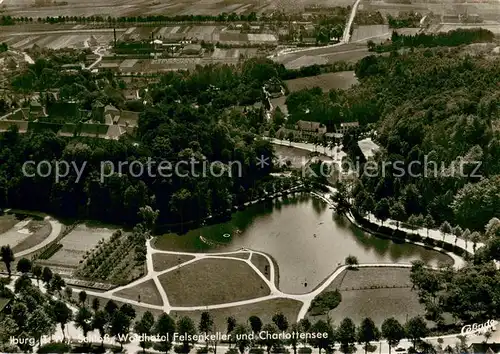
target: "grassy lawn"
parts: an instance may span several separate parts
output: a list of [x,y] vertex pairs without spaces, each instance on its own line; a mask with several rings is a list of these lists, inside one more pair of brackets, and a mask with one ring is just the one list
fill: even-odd
[[[407,313],[409,318],[424,314],[424,307],[419,303],[417,293],[411,290],[410,269],[393,267],[389,268],[376,267],[360,268],[356,270],[344,270],[324,291],[332,291],[338,288],[341,292],[342,300],[338,306],[329,312],[331,318],[342,320],[345,316],[353,319],[355,323],[360,323],[363,318],[370,317],[379,325],[387,318],[394,316],[398,320],[405,322]],[[317,316],[313,319],[319,319],[327,316]]]
[[[250,316],[255,315],[261,318],[264,324],[272,323],[272,316],[277,312],[281,312],[286,316],[290,323],[295,322],[302,303],[298,301],[289,299],[271,299],[273,300],[268,300],[241,306],[218,309],[208,310],[214,319],[217,331],[225,332],[227,325],[226,319],[230,316],[235,317],[238,323],[245,324]],[[188,316],[197,324],[199,323],[202,311],[172,311],[170,315],[174,318],[176,317]]]
[[396,267],[392,268],[372,267],[370,268],[360,268],[356,270],[347,270],[343,272],[327,287],[326,291],[331,291],[336,289],[343,290],[351,290],[377,288],[411,287],[410,272],[410,268],[400,268]]
[[184,255],[177,255],[162,253],[155,253],[152,255],[153,263],[153,267],[155,271],[160,271],[165,270],[171,268],[195,258],[194,256]]
[[27,225],[28,229],[34,233],[20,243],[13,247],[13,252],[15,253],[23,251],[35,246],[40,243],[47,238],[50,234],[52,230],[51,224],[45,221],[41,221],[33,220]]
[[154,281],[151,279],[132,287],[121,290],[117,292],[113,293],[113,295],[125,298],[132,300],[139,301],[139,294],[140,296],[140,301],[143,302],[154,305],[162,306],[163,302]]
[[268,260],[263,256],[259,254],[253,253],[251,259],[251,261],[268,280],[270,280],[270,276],[271,268]]
[[167,294],[170,304],[174,306],[200,306],[225,303],[250,299],[268,295],[271,293],[265,282],[246,263],[239,261],[227,259],[204,259],[190,264],[158,277]]
[[346,89],[350,87],[358,82],[357,78],[354,76],[354,72],[350,71],[345,72],[327,73],[319,75],[312,77],[307,77],[289,80],[285,81],[290,91],[293,92],[301,90],[307,88],[320,87],[325,93],[332,89]]
[[369,317],[374,321],[377,326],[380,326],[384,320],[390,317],[394,317],[402,323],[405,323],[407,318],[411,318],[418,315],[423,315],[425,312],[424,307],[419,302],[417,293],[409,288],[389,288],[385,289],[374,289],[347,291],[342,291],[342,300],[338,307],[329,312],[330,317],[338,324],[344,317],[350,317],[357,326],[365,317]]

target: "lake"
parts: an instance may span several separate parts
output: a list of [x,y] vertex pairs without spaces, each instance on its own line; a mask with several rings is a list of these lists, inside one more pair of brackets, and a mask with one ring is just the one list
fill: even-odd
[[348,255],[355,255],[360,263],[408,263],[415,260],[421,260],[433,266],[443,263],[452,263],[451,258],[439,252],[407,243],[396,243],[390,240],[378,238],[360,230],[349,222],[345,217],[336,215],[325,202],[312,197],[308,194],[300,193],[295,196],[270,202],[256,204],[233,214],[231,221],[203,227],[190,231],[183,235],[161,235],[156,242],[156,248],[189,252],[223,252],[247,248],[264,252],[273,257],[279,268],[279,287],[283,292],[299,294],[310,292],[334,271],[339,263],[343,263]]

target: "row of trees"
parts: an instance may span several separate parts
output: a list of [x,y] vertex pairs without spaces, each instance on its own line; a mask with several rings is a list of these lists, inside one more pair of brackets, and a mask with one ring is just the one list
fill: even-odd
[[[494,35],[491,31],[480,28],[478,29],[459,29],[450,31],[445,33],[429,34],[420,33],[413,35],[400,35],[395,31],[392,33],[391,42],[378,45],[375,45],[371,40],[368,44],[369,49],[378,52],[387,52],[397,50],[406,47],[420,47],[456,46],[482,42],[490,42],[494,40]],[[393,25],[398,25],[396,21]]]

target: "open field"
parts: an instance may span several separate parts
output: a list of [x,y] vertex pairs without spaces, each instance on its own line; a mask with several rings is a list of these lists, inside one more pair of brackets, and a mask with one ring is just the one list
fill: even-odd
[[107,240],[112,234],[114,230],[106,228],[89,227],[84,224],[80,224],[59,242],[64,246],[52,256],[49,258],[49,262],[52,263],[61,264],[69,266],[77,266],[85,254],[96,246],[101,239]]
[[[264,324],[272,323],[272,316],[278,312],[282,312],[287,318],[290,323],[295,321],[302,305],[302,303],[298,301],[289,299],[273,299],[246,305],[212,310],[208,310],[214,320],[215,325],[218,331],[224,332],[227,325],[226,319],[230,316],[234,316],[238,324],[245,324],[250,316],[255,315],[259,317]],[[185,316],[192,318],[195,323],[198,323],[200,319],[202,311],[172,311],[171,316],[175,318]]]
[[113,295],[136,301],[142,302],[154,305],[163,306],[163,302],[154,281],[151,279],[133,287],[127,288],[114,293]]
[[425,15],[431,12],[441,15],[476,14],[486,21],[498,21],[498,16],[500,12],[499,2],[494,0],[492,1],[485,0],[461,2],[461,3],[450,0],[429,1],[419,0],[415,1],[391,0],[379,1],[381,0],[363,0],[358,9],[370,11],[380,11],[385,16],[389,15],[396,16],[401,12],[415,11]]
[[354,322],[359,324],[364,318],[369,317],[374,321],[377,326],[380,326],[384,320],[390,317],[394,317],[403,324],[408,319],[425,313],[424,307],[419,302],[417,293],[409,288],[389,288],[385,289],[374,289],[347,291],[342,291],[342,300],[338,306],[329,312],[329,317],[337,319],[342,319],[349,316]]
[[322,74],[317,76],[310,77],[306,77],[290,80],[285,81],[286,84],[291,92],[299,91],[299,90],[312,88],[315,87],[320,87],[324,92],[328,92],[332,89],[347,89],[353,85],[359,83],[353,71],[346,71],[344,72],[339,72]]
[[[404,323],[407,315],[410,318],[425,313],[423,306],[419,303],[417,292],[411,290],[410,268],[374,268],[360,268],[356,270],[346,270],[335,279],[324,291],[332,291],[336,289],[341,290],[342,300],[338,307],[329,312],[330,318],[339,318],[350,317],[356,323],[360,323],[364,317],[371,317],[378,326],[387,318],[394,317]],[[314,316],[315,320],[327,316]]]
[[245,300],[269,295],[270,291],[264,281],[245,262],[226,259],[204,259],[190,264],[179,269],[162,275],[158,277],[161,283],[168,295],[169,301],[172,306],[200,306]]
[[398,287],[410,287],[412,286],[410,278],[410,268],[400,268],[396,267],[392,268],[380,268],[374,267],[372,268],[362,268],[351,270],[346,270],[327,287],[326,291],[332,291],[336,289],[343,290],[348,290],[372,288],[380,288],[385,287],[389,288]]
[[156,14],[175,15],[195,14],[214,15],[225,13],[247,14],[252,12],[261,13],[274,11],[279,5],[281,9],[292,10],[300,10],[305,5],[317,4],[321,6],[343,6],[352,5],[352,1],[344,0],[335,1],[331,0],[307,0],[301,1],[300,5],[295,2],[277,2],[270,0],[250,0],[202,1],[188,0],[181,2],[168,2],[164,0],[140,0],[136,1],[128,0],[108,0],[104,1],[88,0],[67,0],[68,5],[33,7],[34,0],[4,0],[6,14],[14,16],[40,17],[55,16],[83,16],[100,15],[104,17],[111,16],[131,16]]
[[155,253],[152,255],[153,263],[153,267],[155,271],[161,271],[177,266],[194,258],[194,256],[184,255],[176,255],[161,253]]
[[342,61],[354,63],[366,56],[373,54],[374,53],[369,52],[365,43],[350,43],[348,44],[344,44],[333,47],[329,47],[309,49],[296,53],[283,54],[272,58],[272,60],[282,64],[289,69],[298,69],[301,67],[316,64],[320,65]]

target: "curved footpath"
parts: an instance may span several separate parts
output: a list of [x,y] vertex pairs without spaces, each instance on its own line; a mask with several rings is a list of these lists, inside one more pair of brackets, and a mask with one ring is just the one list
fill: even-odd
[[[169,313],[173,311],[188,311],[217,309],[252,304],[272,299],[283,298],[299,301],[303,304],[297,316],[297,320],[304,318],[313,299],[330,285],[347,267],[346,265],[339,267],[318,287],[309,293],[305,294],[286,294],[279,290],[275,284],[276,271],[274,263],[268,255],[262,252],[245,249],[221,253],[195,253],[157,250],[152,247],[151,240],[148,240],[146,261],[147,267],[147,274],[143,277],[124,286],[104,292],[98,292],[86,290],[87,294],[106,299],[110,299],[146,308],[159,310]],[[270,289],[270,295],[246,300],[206,306],[197,306],[181,307],[173,306],[169,303],[167,293],[161,285],[158,276],[178,269],[189,264],[208,258],[219,258],[245,262],[257,273]],[[154,281],[163,302],[163,306],[153,305],[113,295],[118,291],[139,285],[151,279]],[[154,253],[161,253],[175,255],[189,255],[195,258],[162,271],[155,271],[153,265],[153,257]],[[270,266],[270,277],[269,281],[250,260],[254,253],[266,258]],[[458,334],[439,337],[430,337],[425,340],[437,343],[437,338],[443,338],[444,346],[448,345],[455,346]],[[81,331],[71,322],[66,327],[66,336],[73,338],[82,338]],[[397,264],[375,263],[358,265],[358,267],[411,267],[411,264]],[[123,346],[129,352],[136,352],[141,349],[136,341]],[[485,339],[483,335],[471,335],[468,339],[479,343]],[[373,343],[381,346],[381,352],[386,353],[388,349],[386,342]],[[231,256],[243,252],[248,252],[249,256],[245,259]],[[62,338],[61,326],[56,326],[56,338]],[[410,341],[402,341],[399,345],[406,348],[411,346]],[[98,333],[94,332],[88,334],[88,339],[97,338]],[[332,204],[327,194],[321,198]],[[364,352],[361,346],[357,346],[356,353]],[[458,261],[461,257],[453,256],[454,260]],[[77,311],[76,307],[70,306],[73,312]],[[498,337],[498,333],[494,333],[493,338]],[[25,251],[33,252],[33,248]],[[81,289],[73,289],[75,293]],[[40,287],[45,293],[45,287]],[[34,285],[38,283],[33,279]],[[218,348],[224,348],[224,344]],[[317,353],[316,348],[312,352]],[[117,344],[114,339],[112,343]]]
[[[288,294],[279,290],[275,283],[277,270],[273,261],[266,253],[247,249],[242,249],[230,252],[218,253],[195,253],[157,250],[151,245],[151,240],[146,240],[147,252],[146,258],[147,272],[145,276],[126,285],[104,292],[85,290],[87,294],[105,299],[110,299],[145,308],[159,310],[169,313],[173,311],[199,311],[247,305],[273,299],[283,298],[303,302],[297,317],[297,321],[304,318],[313,299],[330,285],[347,267],[346,265],[338,267],[323,283],[311,292],[304,294]],[[269,295],[252,299],[205,306],[189,306],[185,307],[173,306],[169,302],[167,293],[159,281],[159,276],[200,260],[210,258],[229,259],[246,263],[267,285],[270,291]],[[114,295],[118,291],[139,285],[149,280],[153,280],[163,302],[162,306],[144,303]],[[154,271],[153,258],[154,253],[177,255],[190,255],[194,258],[178,265],[161,271]],[[17,254],[16,257],[31,253],[42,248],[57,238],[61,230],[61,224],[50,217],[45,217],[52,225],[51,234],[41,244]],[[265,257],[270,265],[269,280],[250,260],[254,253]],[[410,268],[411,264],[374,263],[357,265],[360,267],[397,267]],[[444,346],[448,345],[455,346],[458,334],[445,336],[427,338],[428,341],[436,341],[441,337],[444,341]],[[329,192],[321,194],[313,192],[313,196],[317,197],[334,206],[331,197],[336,191],[334,187],[329,187]],[[67,337],[81,338],[81,331],[75,327],[74,322],[66,325]],[[456,268],[462,267],[465,263],[463,259],[452,253],[446,252],[454,260]],[[135,341],[124,346],[130,352],[137,352],[140,348]],[[429,231],[429,237],[441,241],[444,237],[437,231]],[[480,342],[484,340],[484,335],[470,335],[469,340]],[[246,251],[250,255],[245,259],[230,256]],[[400,346],[405,347],[411,346],[410,342],[402,341]],[[387,344],[383,341],[378,344],[387,347],[383,352],[388,352]],[[348,213],[347,217],[355,224],[356,223],[352,215]],[[62,337],[62,333],[58,325],[56,335]],[[97,333],[89,333],[88,338],[96,338]],[[492,341],[500,335],[495,332],[492,337]],[[356,352],[363,353],[363,349],[358,346]],[[466,246],[465,244],[456,242],[457,247]],[[411,242],[424,247],[424,243]],[[76,307],[70,306],[73,312],[77,311]],[[434,246],[435,250],[443,252],[440,248]],[[73,289],[75,293],[81,289]],[[45,293],[45,287],[40,287]],[[34,278],[32,283],[37,284]],[[415,229],[410,231],[415,234]],[[468,247],[468,251],[474,251]]]

